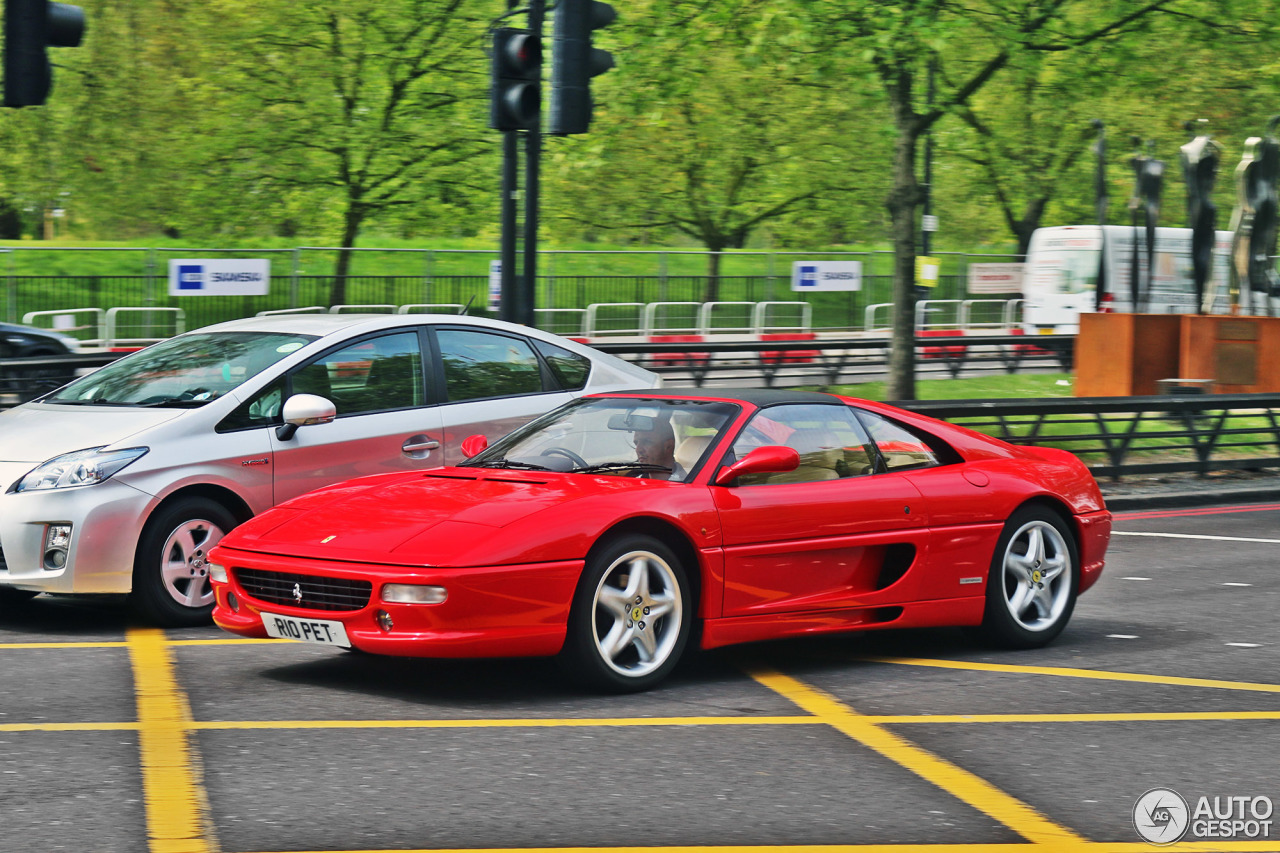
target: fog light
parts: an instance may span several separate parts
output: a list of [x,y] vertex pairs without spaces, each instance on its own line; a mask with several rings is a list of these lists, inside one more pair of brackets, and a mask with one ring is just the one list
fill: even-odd
[[216,583],[228,583],[228,576],[226,567],[215,563],[210,562],[206,564],[210,580]]
[[46,569],[54,570],[63,568],[66,564],[72,533],[72,525],[57,524],[47,526],[44,544],[43,564]]
[[227,603],[230,609],[234,612],[239,612],[240,608],[238,600],[234,592],[228,592],[227,597]]
[[384,602],[410,604],[436,604],[444,602],[447,597],[447,590],[440,586],[409,584],[385,584],[382,588],[381,597]]
[[375,619],[379,627],[385,632],[390,632],[394,626],[393,621],[389,613],[381,609],[375,612]]

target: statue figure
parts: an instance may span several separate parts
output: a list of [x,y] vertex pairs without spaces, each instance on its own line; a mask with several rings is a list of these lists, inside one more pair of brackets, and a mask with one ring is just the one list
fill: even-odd
[[1271,257],[1276,250],[1277,206],[1276,182],[1280,164],[1280,145],[1272,134],[1280,116],[1273,116],[1267,125],[1268,137],[1247,137],[1240,165],[1236,167],[1237,199],[1231,222],[1233,234],[1230,270],[1230,287],[1233,309],[1238,306],[1247,312],[1253,311],[1255,293],[1260,299],[1260,309],[1269,315],[1271,311],[1271,296],[1280,294],[1280,286]]
[[1273,259],[1277,246],[1277,178],[1280,173],[1280,143],[1273,134],[1280,116],[1273,116],[1268,122],[1266,135],[1257,145],[1255,151],[1255,168],[1248,191],[1254,214],[1249,250],[1249,287],[1252,293],[1259,295],[1266,315],[1271,313],[1271,297],[1280,296],[1280,278],[1277,274]]
[[[1134,312],[1139,314],[1145,302],[1145,294],[1149,289],[1154,266],[1155,230],[1159,215],[1159,207],[1165,162],[1154,158],[1154,141],[1147,141],[1149,154],[1136,153],[1130,160],[1136,176],[1134,195],[1129,204],[1134,231],[1134,250],[1131,281],[1131,294]],[[1138,247],[1138,230],[1139,208],[1143,214],[1147,261],[1145,287],[1140,278]],[[1131,138],[1134,145],[1138,145],[1140,141],[1136,136]]]
[[[1212,275],[1212,258],[1216,232],[1216,208],[1212,196],[1222,148],[1207,135],[1199,135],[1180,147],[1181,158],[1187,189],[1187,203],[1188,223],[1192,230],[1192,259],[1197,311],[1203,313],[1210,312],[1216,288],[1210,280]],[[1191,131],[1191,123],[1187,122],[1186,129]]]

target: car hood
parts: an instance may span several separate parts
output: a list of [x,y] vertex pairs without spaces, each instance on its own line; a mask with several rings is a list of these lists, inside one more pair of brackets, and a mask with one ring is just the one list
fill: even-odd
[[314,559],[404,565],[474,565],[510,559],[513,535],[503,530],[540,514],[539,540],[556,541],[558,525],[573,528],[574,511],[563,509],[568,504],[589,498],[598,499],[654,484],[670,488],[672,484],[625,478],[459,468],[447,468],[425,473],[378,475],[362,478],[313,492],[274,508],[241,526],[225,537],[222,544],[228,548]]
[[121,444],[141,432],[169,421],[189,410],[166,408],[128,408],[54,405],[37,403],[19,406],[0,414],[0,462],[40,463],[58,455],[87,448]]

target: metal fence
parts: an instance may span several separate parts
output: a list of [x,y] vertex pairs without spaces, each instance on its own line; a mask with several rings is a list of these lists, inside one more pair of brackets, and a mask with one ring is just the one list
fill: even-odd
[[[6,319],[14,323],[35,312],[105,310],[115,307],[183,309],[188,329],[268,311],[333,305],[335,277],[319,270],[333,268],[335,247],[257,250],[214,248],[160,249],[70,249],[17,247],[2,250]],[[539,252],[539,270],[535,290],[535,306],[549,321],[556,310],[582,310],[595,303],[722,302],[761,302],[804,299],[812,306],[816,329],[861,329],[868,306],[892,301],[893,252],[719,252],[721,274],[713,278],[707,274],[711,253],[696,251],[549,251]],[[351,273],[342,279],[343,303],[362,306],[471,305],[470,313],[493,311],[490,266],[497,253],[477,250],[356,249]],[[266,297],[169,295],[167,266],[172,259],[207,257],[271,257],[271,291]],[[796,294],[791,291],[791,265],[801,260],[858,260],[864,265],[861,291]],[[1013,256],[941,252],[942,274],[928,295],[931,300],[965,300],[968,268],[971,263],[1011,260]],[[160,333],[144,326],[135,331],[143,339]],[[118,271],[129,266],[137,270],[126,275]],[[554,332],[571,333],[572,329],[551,328]],[[71,329],[82,340],[89,334]]]

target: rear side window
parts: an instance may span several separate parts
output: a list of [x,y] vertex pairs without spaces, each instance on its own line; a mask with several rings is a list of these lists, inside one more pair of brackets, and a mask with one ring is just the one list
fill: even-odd
[[447,399],[451,402],[543,392],[541,369],[537,357],[526,340],[516,337],[466,329],[441,329],[436,332],[445,380]]
[[944,463],[939,454],[921,437],[900,424],[876,414],[863,410],[857,410],[857,416],[865,426],[887,470],[898,470],[933,467]]
[[580,390],[584,388],[590,373],[591,363],[588,358],[550,343],[534,340],[535,347],[546,362],[551,372],[563,390]]

